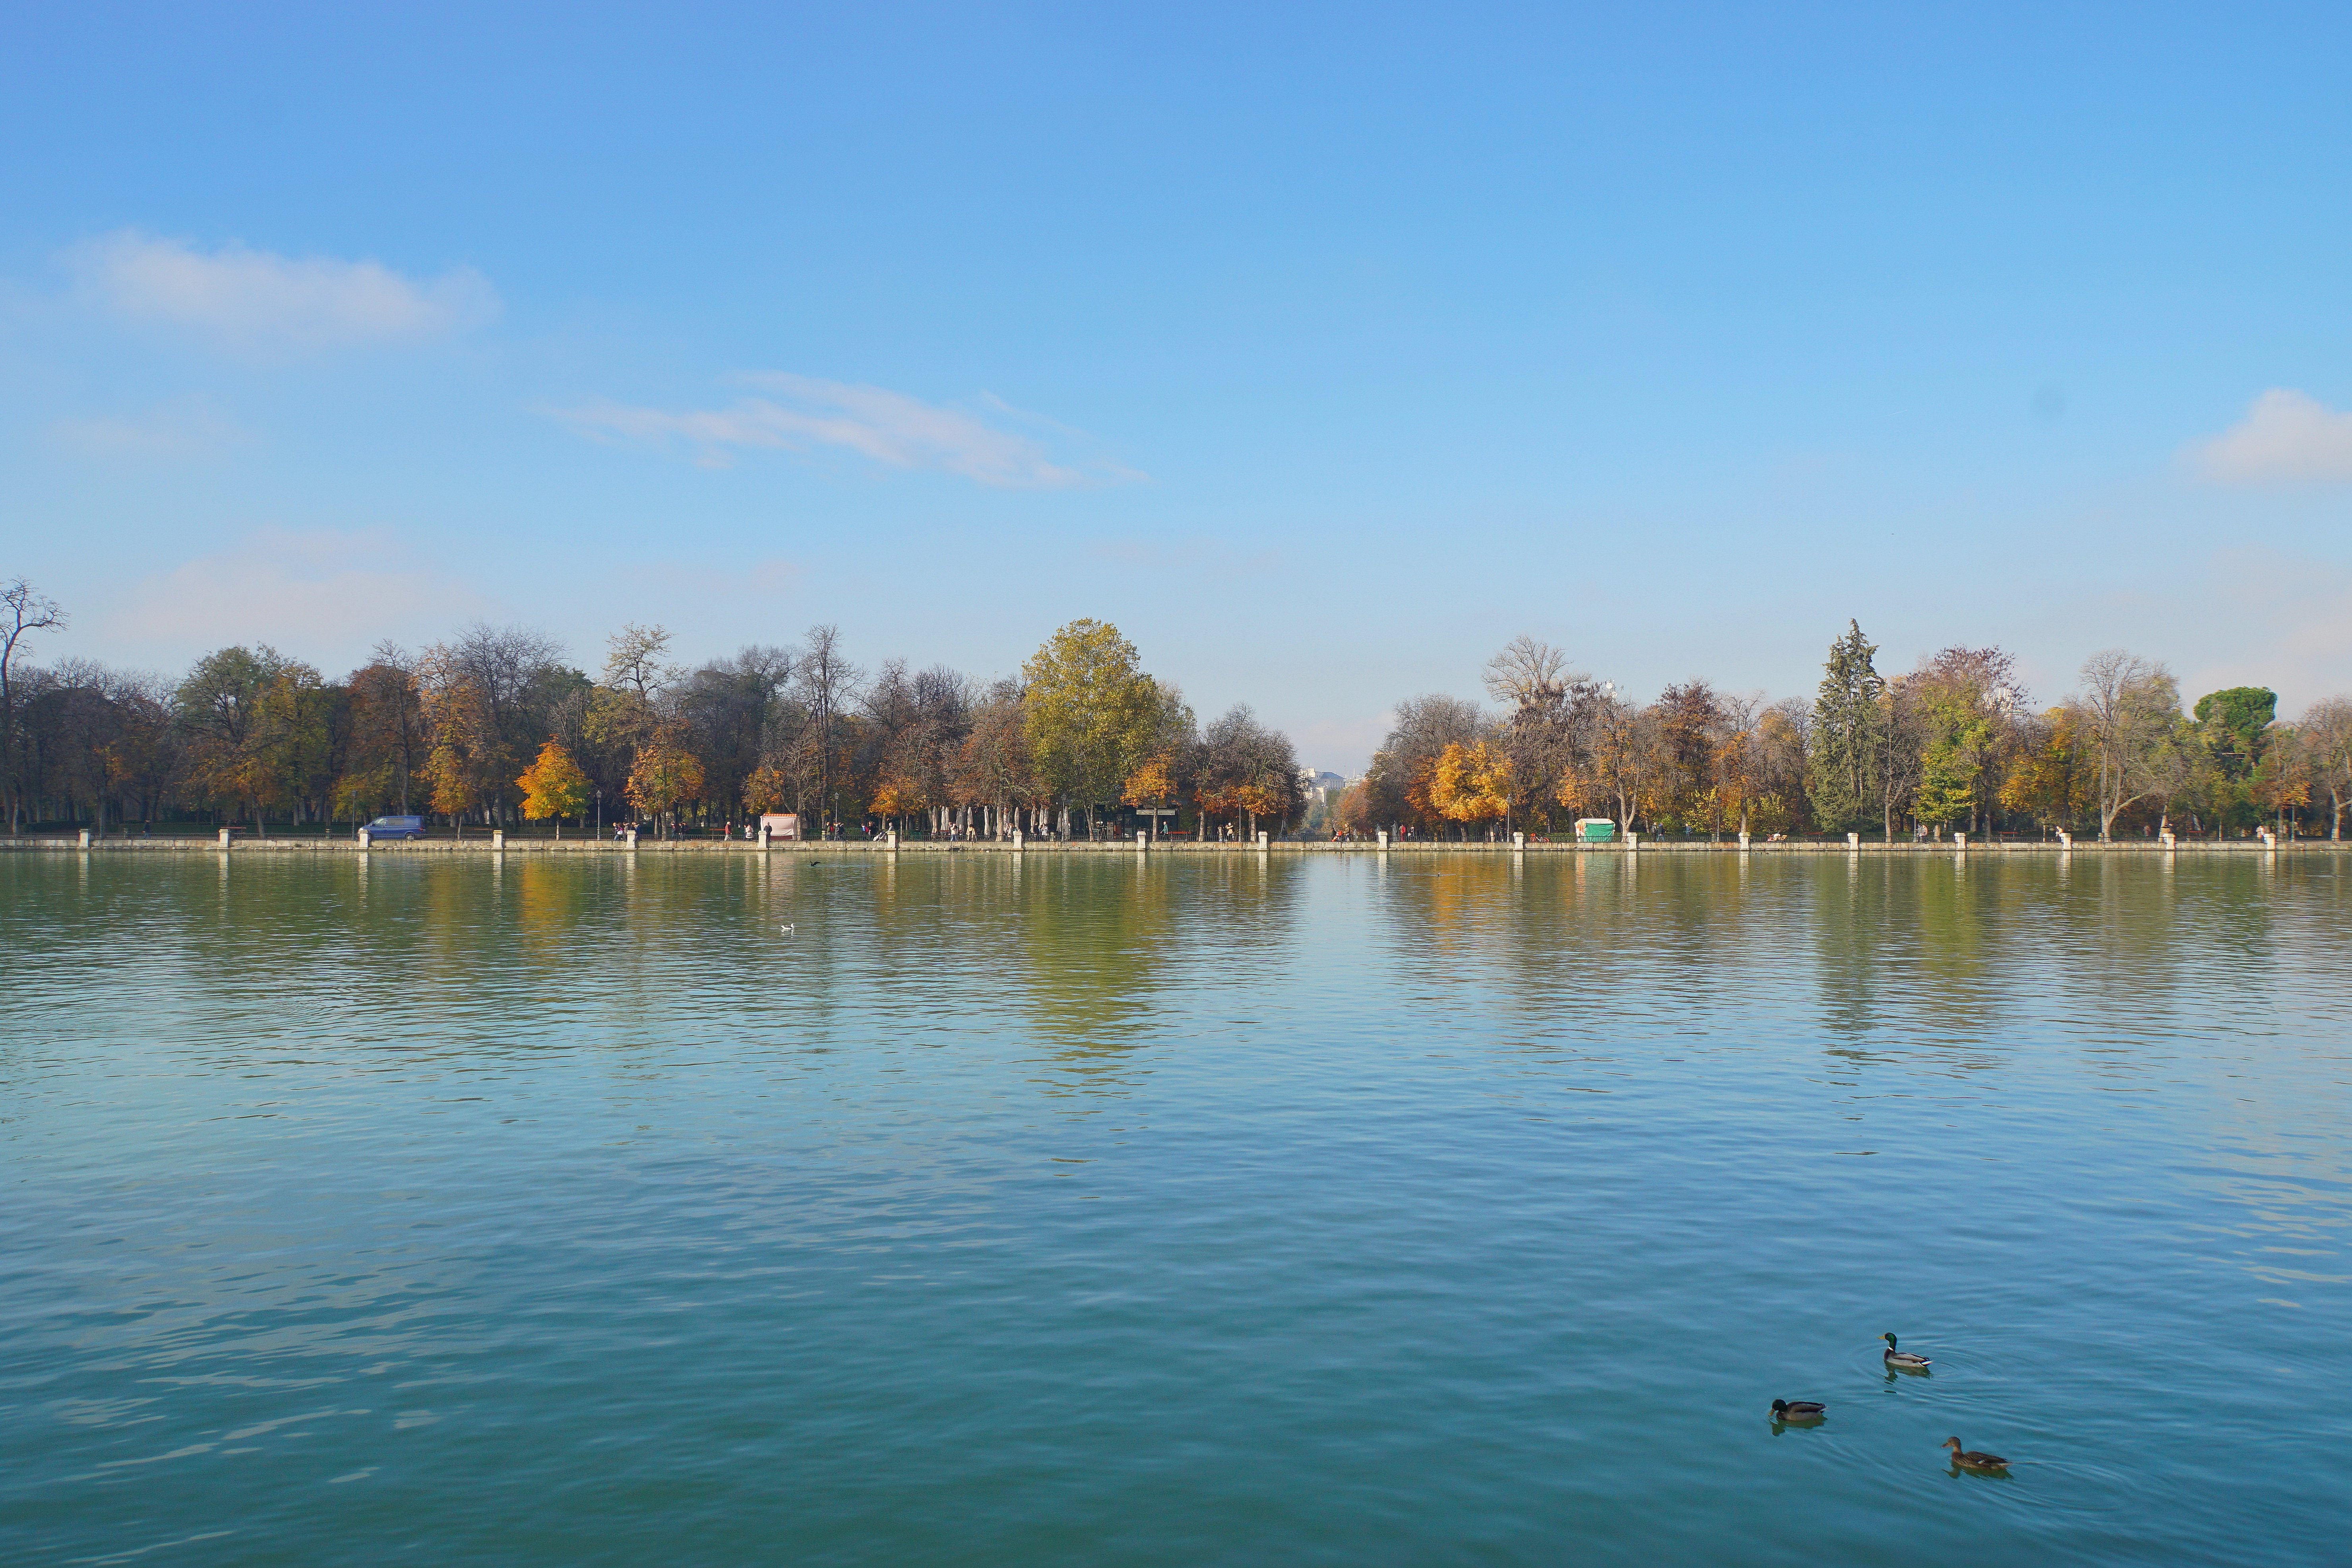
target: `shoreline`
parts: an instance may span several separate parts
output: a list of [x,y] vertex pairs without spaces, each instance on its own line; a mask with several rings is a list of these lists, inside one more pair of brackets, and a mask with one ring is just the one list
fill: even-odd
[[2284,841],[2273,846],[2258,840],[2097,842],[1921,843],[1726,842],[1690,841],[1592,843],[1393,842],[1270,841],[1266,843],[1159,843],[1142,847],[1130,841],[1013,842],[991,841],[887,842],[876,841],[761,845],[738,840],[645,841],[634,846],[600,840],[520,839],[496,844],[489,839],[400,841],[361,847],[352,838],[240,839],[225,847],[213,838],[100,838],[85,846],[71,839],[24,837],[0,840],[0,853],[214,854],[525,855],[731,854],[744,856],[1024,854],[1210,855],[1284,854],[1630,856],[1700,854],[1938,856],[2111,854],[2143,855],[2342,852],[2352,843],[2316,839]]

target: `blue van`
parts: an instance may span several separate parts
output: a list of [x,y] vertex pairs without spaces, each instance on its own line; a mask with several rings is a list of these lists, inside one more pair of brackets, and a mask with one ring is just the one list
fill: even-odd
[[372,839],[420,838],[425,835],[424,819],[419,815],[391,815],[378,817],[365,826]]

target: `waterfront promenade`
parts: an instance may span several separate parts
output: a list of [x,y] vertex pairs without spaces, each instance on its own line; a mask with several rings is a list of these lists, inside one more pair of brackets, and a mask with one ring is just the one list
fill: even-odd
[[[1413,840],[1343,841],[1282,840],[1234,842],[1104,841],[877,840],[761,844],[739,840],[698,839],[667,841],[642,838],[634,845],[610,839],[511,837],[497,840],[485,835],[377,842],[364,849],[372,855],[529,854],[844,855],[1033,854],[1218,855],[1252,854],[1566,855],[1570,856],[1688,854],[1967,856],[2035,854],[2272,854],[2339,851],[2346,846],[2325,839],[2257,840],[2095,841],[1915,841],[1844,843],[1830,840],[1725,841],[1678,839],[1583,843],[1531,840],[1524,843]],[[100,838],[85,843],[68,836],[0,838],[0,852],[303,854],[359,854],[363,849],[352,836],[268,839],[239,836],[228,841],[189,836]]]

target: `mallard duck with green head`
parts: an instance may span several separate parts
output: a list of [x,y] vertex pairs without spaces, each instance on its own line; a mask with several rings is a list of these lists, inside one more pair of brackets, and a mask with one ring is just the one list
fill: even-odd
[[1884,1363],[1890,1368],[1915,1372],[1927,1370],[1932,1364],[1928,1358],[1913,1354],[1900,1351],[1897,1347],[1897,1336],[1891,1332],[1882,1336],[1888,1347],[1884,1354]]
[[1808,1424],[1821,1421],[1825,1416],[1826,1406],[1820,1402],[1775,1399],[1770,1406],[1773,1422],[1783,1424]]

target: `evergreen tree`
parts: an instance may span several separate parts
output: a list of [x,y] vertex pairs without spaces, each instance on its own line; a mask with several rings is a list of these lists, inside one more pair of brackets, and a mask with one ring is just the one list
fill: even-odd
[[1808,790],[1818,821],[1832,830],[1851,829],[1865,820],[1873,805],[1886,722],[1885,682],[1872,663],[1876,647],[1866,641],[1856,622],[1850,622],[1850,632],[1832,644],[1814,708],[1808,763]]

